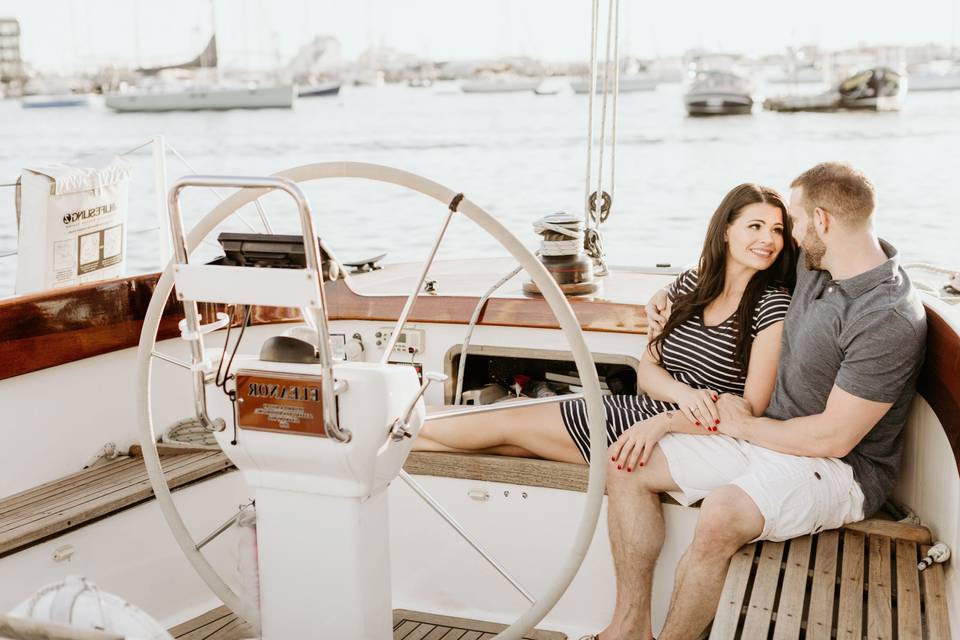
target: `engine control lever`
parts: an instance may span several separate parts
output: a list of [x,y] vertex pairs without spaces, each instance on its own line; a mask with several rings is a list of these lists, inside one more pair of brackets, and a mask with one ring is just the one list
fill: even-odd
[[434,372],[425,372],[423,382],[417,393],[412,399],[401,417],[394,422],[389,429],[389,436],[394,441],[400,441],[406,437],[413,437],[407,428],[409,423],[410,418],[418,402],[432,382],[443,382],[449,378],[446,374]]

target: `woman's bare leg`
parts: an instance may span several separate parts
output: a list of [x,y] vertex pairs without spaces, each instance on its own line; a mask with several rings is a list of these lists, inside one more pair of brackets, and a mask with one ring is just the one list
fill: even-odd
[[421,433],[418,435],[414,445],[414,450],[421,451],[457,453],[479,453],[517,457],[534,458],[540,457],[530,451],[514,445],[502,445],[480,450],[473,450],[459,449],[447,446],[428,438]]
[[[519,447],[539,457],[551,460],[583,464],[584,460],[569,435],[563,423],[558,403],[547,403],[528,406],[512,407],[468,415],[457,415],[447,418],[437,417],[424,424],[420,433],[429,441],[460,451],[477,452],[503,446]],[[414,444],[414,450],[429,450],[418,448],[419,438]]]

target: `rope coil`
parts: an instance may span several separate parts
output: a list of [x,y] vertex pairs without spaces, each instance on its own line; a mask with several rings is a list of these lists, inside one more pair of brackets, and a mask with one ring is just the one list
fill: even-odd
[[536,233],[542,236],[539,254],[543,256],[576,256],[582,252],[584,234],[582,221],[576,216],[564,213],[556,213],[544,217],[534,222],[533,228]]

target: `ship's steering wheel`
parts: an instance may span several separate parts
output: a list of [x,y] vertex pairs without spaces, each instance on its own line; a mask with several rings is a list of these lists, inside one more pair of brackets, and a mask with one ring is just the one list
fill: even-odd
[[[518,639],[540,622],[562,596],[577,572],[592,540],[601,507],[605,481],[607,451],[603,407],[596,369],[578,322],[569,304],[556,283],[536,257],[506,228],[475,203],[464,197],[456,208],[458,214],[467,217],[495,238],[527,272],[542,293],[566,337],[583,385],[590,427],[591,460],[586,501],[570,551],[549,587],[515,622],[496,637],[501,640]],[[140,338],[137,365],[137,408],[143,455],[156,498],[166,521],[183,552],[196,571],[216,595],[239,616],[256,625],[259,620],[258,608],[240,597],[223,579],[198,549],[173,501],[162,470],[156,445],[157,437],[152,418],[151,375],[158,328],[174,283],[172,260],[163,271],[146,312]],[[305,165],[277,173],[273,177],[285,179],[296,189],[295,183],[334,178],[363,179],[398,185],[434,198],[447,206],[458,193],[417,175],[381,165],[351,162],[331,162]],[[187,236],[187,252],[192,252],[217,226],[242,207],[267,193],[269,189],[248,188],[239,190],[223,201],[198,222]]]

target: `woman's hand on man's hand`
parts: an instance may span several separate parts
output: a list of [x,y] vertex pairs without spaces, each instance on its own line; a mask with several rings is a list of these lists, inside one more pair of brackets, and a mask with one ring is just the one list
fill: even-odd
[[609,449],[611,460],[617,464],[617,468],[631,472],[639,466],[644,466],[648,461],[657,442],[670,431],[668,422],[675,419],[671,411],[653,418],[639,422],[627,429]]
[[675,394],[674,401],[679,405],[679,409],[688,420],[697,426],[701,426],[710,431],[716,431],[721,419],[720,413],[716,405],[719,395],[717,391],[710,389],[695,389],[683,384],[683,389]]

